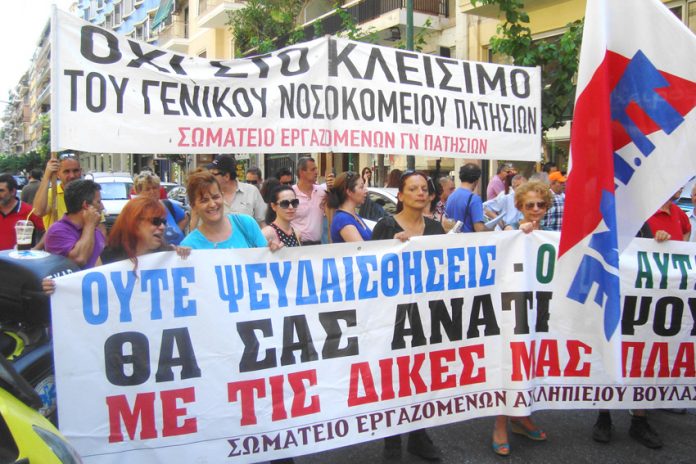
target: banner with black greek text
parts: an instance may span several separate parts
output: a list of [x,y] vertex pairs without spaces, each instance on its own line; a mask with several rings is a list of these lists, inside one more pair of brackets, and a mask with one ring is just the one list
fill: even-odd
[[[388,241],[282,249],[274,253],[265,249],[194,251],[186,261],[169,252],[140,257],[136,271],[129,260],[58,278],[52,302],[59,420],[62,430],[89,463],[212,462],[254,462],[321,451],[430,426],[500,414],[519,416],[541,409],[694,407],[696,403],[694,344],[696,337],[696,244],[680,242],[659,243],[637,238],[621,256],[622,328],[609,343],[604,338],[602,310],[579,303],[556,291],[567,274],[555,261],[559,234],[548,232],[513,232],[417,237],[408,242]],[[620,369],[607,368],[606,356],[620,359]]]
[[93,152],[138,153],[259,153],[338,152],[429,155],[477,159],[537,160],[541,151],[541,98],[540,69],[464,61],[329,37],[294,45],[265,55],[235,60],[212,60],[187,56],[121,36],[55,9],[52,26],[52,151],[71,149]]

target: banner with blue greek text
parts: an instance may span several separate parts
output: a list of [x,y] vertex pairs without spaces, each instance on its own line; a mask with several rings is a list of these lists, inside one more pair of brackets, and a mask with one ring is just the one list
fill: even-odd
[[622,368],[616,377],[604,364],[603,314],[592,306],[580,304],[557,291],[573,271],[557,264],[558,233],[544,232],[511,232],[417,237],[408,242],[386,241],[282,249],[274,253],[265,249],[194,251],[186,261],[169,252],[140,257],[137,268],[128,260],[58,278],[52,302],[59,420],[61,429],[88,463],[213,462],[256,462],[311,453],[432,426],[497,414],[519,416],[540,409],[693,407],[696,403],[694,344],[696,337],[696,244],[636,239],[621,256],[622,317],[620,327]]
[[55,9],[52,25],[51,150],[71,149],[100,153],[106,150],[115,153],[262,153],[335,152],[427,155],[477,159],[538,160],[541,149],[541,69],[464,61],[327,36],[262,55],[234,60],[211,60],[182,54],[125,37]]

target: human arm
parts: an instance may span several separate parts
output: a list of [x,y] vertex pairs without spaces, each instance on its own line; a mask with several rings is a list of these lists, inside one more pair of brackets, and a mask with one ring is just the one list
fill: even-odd
[[83,267],[87,264],[94,250],[96,229],[98,226],[100,218],[100,214],[98,210],[91,205],[80,212],[83,216],[83,226],[80,232],[80,236],[76,237],[68,228],[63,227],[60,221],[54,224],[46,235],[45,246],[46,251],[64,256],[75,262],[78,266]]
[[39,216],[43,216],[50,213],[52,211],[52,207],[49,203],[48,196],[49,185],[52,179],[56,178],[59,167],[59,161],[53,157],[47,163],[45,171],[34,198],[33,206],[35,213]]

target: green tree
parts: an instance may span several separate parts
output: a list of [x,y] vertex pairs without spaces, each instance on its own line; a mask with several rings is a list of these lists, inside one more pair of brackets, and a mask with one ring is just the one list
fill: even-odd
[[242,53],[252,50],[258,53],[264,53],[277,49],[275,42],[279,37],[289,35],[288,44],[295,43],[301,39],[298,34],[289,34],[295,30],[295,20],[299,14],[304,4],[304,0],[248,0],[243,8],[228,13],[228,26],[231,26],[231,31],[235,40],[236,49]]
[[509,56],[517,66],[542,66],[542,128],[544,133],[550,129],[559,127],[571,117],[575,94],[575,85],[582,34],[583,22],[578,20],[566,26],[566,31],[559,37],[542,40],[534,40],[529,25],[529,16],[524,10],[524,3],[520,0],[472,0],[472,4],[497,5],[505,20],[497,26],[497,35],[490,40],[491,51],[495,54]]

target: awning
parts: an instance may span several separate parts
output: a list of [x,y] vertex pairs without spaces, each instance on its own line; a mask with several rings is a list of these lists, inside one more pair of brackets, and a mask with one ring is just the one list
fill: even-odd
[[150,27],[151,29],[155,29],[158,27],[168,18],[172,11],[174,6],[174,0],[161,0],[160,5],[155,15]]

